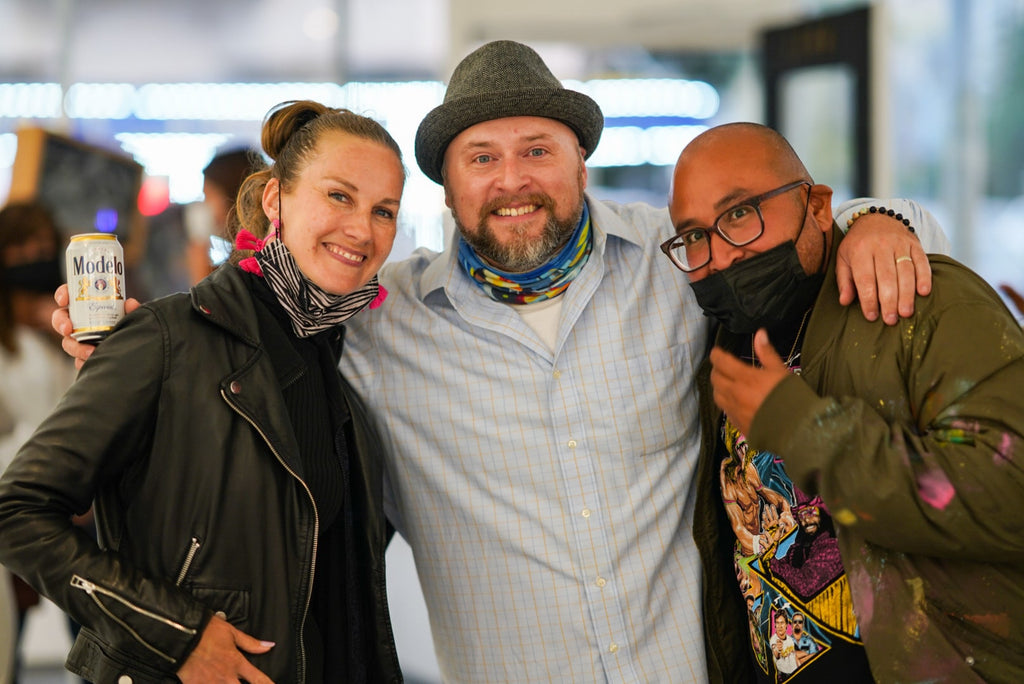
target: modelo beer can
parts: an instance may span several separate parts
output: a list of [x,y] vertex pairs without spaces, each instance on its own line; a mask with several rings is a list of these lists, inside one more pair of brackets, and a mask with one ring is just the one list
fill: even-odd
[[82,342],[96,342],[106,337],[124,314],[124,263],[123,250],[115,235],[103,233],[89,233],[71,236],[66,255],[66,270],[69,292],[69,312],[73,327],[71,337]]

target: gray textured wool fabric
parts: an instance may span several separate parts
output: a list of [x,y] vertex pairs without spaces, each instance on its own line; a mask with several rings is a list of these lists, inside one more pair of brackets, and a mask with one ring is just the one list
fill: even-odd
[[604,123],[603,114],[595,101],[582,93],[564,88],[535,51],[526,45],[512,41],[502,40],[488,43],[466,56],[454,70],[442,103],[425,116],[418,129],[415,142],[416,159],[423,173],[436,182],[442,183],[441,171],[445,150],[453,138],[470,126],[494,119],[519,116],[536,116],[554,119],[567,125],[574,130],[588,158],[600,139]]

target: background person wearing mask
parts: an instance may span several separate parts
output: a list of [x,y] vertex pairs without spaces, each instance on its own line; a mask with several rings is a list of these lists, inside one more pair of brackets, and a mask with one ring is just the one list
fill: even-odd
[[74,368],[60,351],[59,339],[51,328],[50,320],[56,307],[51,292],[63,283],[63,249],[62,238],[51,213],[44,206],[34,203],[14,203],[0,209],[0,470],[7,465],[16,451],[53,407],[74,378]]
[[[274,164],[248,178],[239,201],[239,249],[233,259],[186,293],[161,298],[127,315],[104,341],[57,408],[19,452],[0,481],[0,560],[84,625],[65,665],[90,681],[181,682],[270,682],[397,681],[401,679],[387,611],[383,561],[388,532],[382,509],[382,467],[378,439],[337,368],[343,324],[382,295],[375,275],[392,247],[405,174],[398,145],[377,121],[303,100],[275,107],[264,122],[261,143]],[[99,544],[74,530],[69,519],[95,501]]]
[[[59,340],[48,323],[56,307],[51,291],[63,283],[63,240],[52,213],[42,205],[34,202],[19,202],[6,205],[0,212],[0,474],[7,467],[16,452],[53,408],[74,379],[74,366],[59,349]],[[17,619],[13,630],[13,658],[9,661],[16,682],[20,659],[20,638],[28,613],[40,602],[38,593],[17,576],[2,574],[4,597],[9,595],[7,584],[11,585],[15,601]]]
[[230,228],[236,199],[242,184],[252,171],[263,165],[258,151],[247,149],[235,149],[218,152],[203,170],[203,200],[184,206],[184,222],[188,239],[186,247],[186,260],[191,284],[195,284],[212,272],[216,265],[211,261],[212,238],[217,237],[227,241],[233,233]]
[[[836,259],[845,239],[833,221],[830,187],[815,183],[784,137],[758,124],[730,124],[702,133],[683,150],[675,169],[670,211],[678,234],[665,243],[666,252],[689,276],[698,304],[721,324],[714,347],[699,376],[703,434],[694,529],[702,553],[708,660],[723,665],[722,681],[1024,682],[1024,537],[1019,522],[1024,514],[1024,466],[1018,457],[1024,447],[1024,333],[996,292],[972,271],[944,256],[932,255],[932,294],[916,301],[914,314],[890,327],[837,304]],[[731,504],[717,484],[718,463],[730,457],[727,434],[744,434],[756,468],[786,473],[794,508],[818,495],[815,527],[827,511],[839,529],[832,543],[813,545],[803,565],[832,561],[837,543],[845,571],[812,587],[774,570],[800,536],[762,521],[763,544],[751,554],[742,551],[724,512]],[[753,603],[761,618],[761,637],[767,640],[772,614],[787,606],[801,607],[805,629],[822,639],[822,650],[812,659],[776,662],[777,672],[755,666],[756,644],[747,644],[746,602],[737,584],[736,565],[760,581]],[[900,254],[893,262],[901,277],[912,277],[910,259]]]

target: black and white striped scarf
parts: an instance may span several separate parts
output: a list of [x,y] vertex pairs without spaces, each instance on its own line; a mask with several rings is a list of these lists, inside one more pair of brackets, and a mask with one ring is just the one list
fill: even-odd
[[322,331],[339,325],[366,307],[382,293],[376,274],[365,286],[345,295],[337,295],[327,292],[312,282],[301,272],[287,247],[278,239],[266,243],[254,255],[263,275],[290,319],[294,333],[301,338],[308,337]]

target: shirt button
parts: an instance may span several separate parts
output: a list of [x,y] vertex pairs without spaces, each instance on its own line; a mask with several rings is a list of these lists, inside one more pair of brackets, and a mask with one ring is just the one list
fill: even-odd
[[617,652],[619,647],[615,642],[611,643],[608,649],[610,653],[614,653],[613,654]]
[[583,508],[581,512],[582,517],[587,518],[591,517],[591,510],[588,508]]
[[133,680],[131,676],[127,675],[121,675],[117,680],[117,684],[133,684]]
[[567,443],[568,448],[573,449],[577,448],[577,441],[575,440],[569,440]]
[[237,381],[232,381],[229,386],[230,390],[233,394],[240,394],[242,389],[241,384]]
[[975,660],[973,656],[967,656],[965,660],[966,664],[972,668],[975,664]]
[[602,588],[607,584],[606,579],[602,577],[598,577],[596,581],[596,585],[600,588]]
[[561,371],[556,369],[553,373],[553,378],[558,380],[561,376]]

